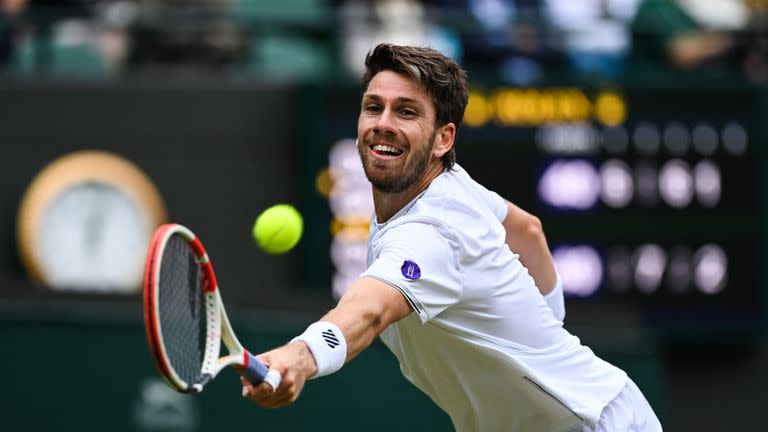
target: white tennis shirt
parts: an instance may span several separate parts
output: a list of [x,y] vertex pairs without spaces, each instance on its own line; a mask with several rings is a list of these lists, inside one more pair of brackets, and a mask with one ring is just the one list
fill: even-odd
[[505,231],[501,223],[507,213],[506,203],[500,196],[476,183],[459,165],[435,178],[426,190],[385,223],[378,224],[374,215],[368,247],[368,268],[361,276],[379,279],[401,290],[416,312],[388,327],[380,337],[397,358],[405,377],[434,400],[449,416],[458,432],[517,431],[570,431],[582,424],[595,425],[604,406],[618,394],[627,382],[627,374],[597,357],[574,336],[562,327],[516,254],[505,244]]

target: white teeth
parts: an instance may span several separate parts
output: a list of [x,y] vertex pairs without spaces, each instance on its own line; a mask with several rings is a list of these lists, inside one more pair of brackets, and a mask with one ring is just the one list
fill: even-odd
[[385,145],[375,145],[371,148],[373,148],[373,150],[391,153],[398,154],[402,153],[401,151],[393,147]]

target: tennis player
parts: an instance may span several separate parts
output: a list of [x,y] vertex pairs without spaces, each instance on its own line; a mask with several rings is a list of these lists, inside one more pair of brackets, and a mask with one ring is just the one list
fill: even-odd
[[372,187],[375,207],[368,246],[368,268],[349,288],[336,307],[288,344],[257,356],[284,378],[275,391],[267,384],[253,386],[243,379],[243,395],[270,409],[295,402],[307,380],[334,373],[380,336],[399,361],[404,376],[434,400],[449,415],[457,431],[661,431],[661,425],[645,397],[624,371],[600,359],[562,326],[565,313],[562,288],[539,220],[477,183],[455,161],[454,143],[468,99],[467,75],[454,61],[431,49],[380,44],[366,56],[357,141],[363,167]]

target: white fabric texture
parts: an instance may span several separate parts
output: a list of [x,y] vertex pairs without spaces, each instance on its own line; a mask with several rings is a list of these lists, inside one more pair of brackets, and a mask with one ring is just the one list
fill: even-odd
[[604,408],[624,387],[628,377],[623,371],[598,358],[574,336],[567,332],[516,255],[506,246],[504,229],[501,222],[506,213],[506,202],[476,183],[459,165],[434,179],[428,189],[382,225],[373,220],[368,248],[368,269],[360,276],[375,278],[396,287],[410,302],[416,312],[389,327],[380,335],[383,341],[398,358],[404,375],[449,414],[458,432],[497,430],[558,431],[579,430],[582,424],[594,425]]
[[563,322],[565,315],[564,293],[563,290],[562,281],[559,275],[557,275],[556,286],[543,297],[551,309],[556,319]]
[[662,432],[662,427],[658,419],[641,391],[633,381],[629,379],[623,390],[605,407],[598,422],[594,427],[584,426],[581,432],[613,432],[617,431],[636,432]]

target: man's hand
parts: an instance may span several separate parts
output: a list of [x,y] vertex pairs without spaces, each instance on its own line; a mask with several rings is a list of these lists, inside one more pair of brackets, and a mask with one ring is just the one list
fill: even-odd
[[271,369],[277,370],[282,376],[281,384],[274,391],[268,383],[263,382],[255,386],[246,379],[241,376],[242,390],[242,396],[253,400],[264,408],[279,408],[295,402],[302,390],[307,379],[315,374],[317,370],[314,358],[305,343],[301,341],[297,341],[257,356],[256,357]]

